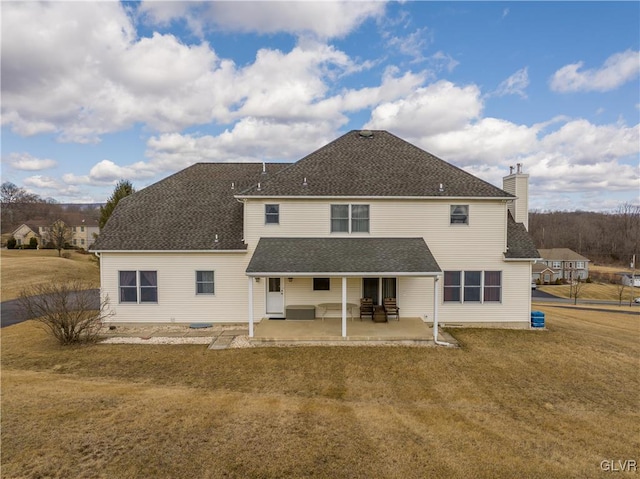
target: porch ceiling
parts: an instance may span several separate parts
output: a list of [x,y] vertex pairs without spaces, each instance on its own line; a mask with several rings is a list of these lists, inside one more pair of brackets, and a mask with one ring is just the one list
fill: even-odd
[[362,276],[384,274],[396,276],[433,276],[441,273],[441,269],[429,249],[423,238],[261,238],[246,270],[247,276],[310,276],[319,275]]

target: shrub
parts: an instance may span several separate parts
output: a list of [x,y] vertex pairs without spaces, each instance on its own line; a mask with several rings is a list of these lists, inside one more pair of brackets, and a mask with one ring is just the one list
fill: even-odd
[[587,277],[585,281],[587,283],[592,283],[592,281],[591,277]]
[[17,244],[17,240],[12,236],[7,241],[7,249],[15,249]]
[[103,321],[113,314],[108,310],[109,298],[100,299],[96,297],[95,292],[88,289],[89,285],[77,280],[67,282],[59,283],[45,283],[34,285],[22,291],[18,299],[20,305],[27,316],[42,324],[62,345],[95,341],[98,337]]
[[555,281],[554,284],[557,285],[561,285],[563,284],[563,280],[562,279],[558,277]]

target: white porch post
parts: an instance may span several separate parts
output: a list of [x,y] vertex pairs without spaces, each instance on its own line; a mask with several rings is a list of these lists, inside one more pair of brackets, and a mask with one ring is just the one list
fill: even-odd
[[249,337],[254,337],[254,329],[253,306],[253,284],[254,278],[248,276],[248,304],[249,326]]
[[346,322],[346,312],[347,308],[346,304],[347,296],[347,278],[342,276],[342,337],[347,337]]

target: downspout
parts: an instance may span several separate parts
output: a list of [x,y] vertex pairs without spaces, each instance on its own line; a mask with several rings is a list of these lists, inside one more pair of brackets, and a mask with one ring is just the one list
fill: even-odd
[[433,324],[434,336],[434,342],[436,345],[447,346],[454,346],[448,342],[440,341],[438,339],[438,282],[440,278],[438,275],[434,277],[434,320]]

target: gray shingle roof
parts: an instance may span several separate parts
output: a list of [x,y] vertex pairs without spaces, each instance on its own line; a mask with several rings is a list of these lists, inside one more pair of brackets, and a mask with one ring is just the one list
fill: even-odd
[[[241,193],[250,196],[385,196],[438,197],[485,197],[512,198],[510,194],[385,131],[374,130],[371,137],[363,137],[358,130],[353,130],[288,167],[261,184],[261,191],[253,187]],[[302,185],[306,177],[307,186]],[[438,187],[443,184],[443,191]]]
[[[198,163],[121,200],[93,246],[93,250],[213,250],[246,249],[243,239],[243,205],[233,196],[239,191],[257,183],[288,164],[266,163],[267,175],[262,175],[262,163]],[[233,181],[236,189],[230,189]],[[217,233],[219,242],[214,242]]]
[[261,238],[246,270],[247,274],[274,273],[296,274],[313,273],[323,274],[330,273],[431,273],[442,271],[422,238]]
[[540,249],[539,252],[542,258],[546,260],[565,261],[582,261],[586,262],[590,261],[589,259],[572,250],[568,248],[553,248],[549,249]]
[[510,259],[519,259],[540,258],[540,256],[531,237],[523,224],[515,222],[515,221],[509,212],[508,214],[507,223],[507,246],[508,250],[505,254],[505,258]]

